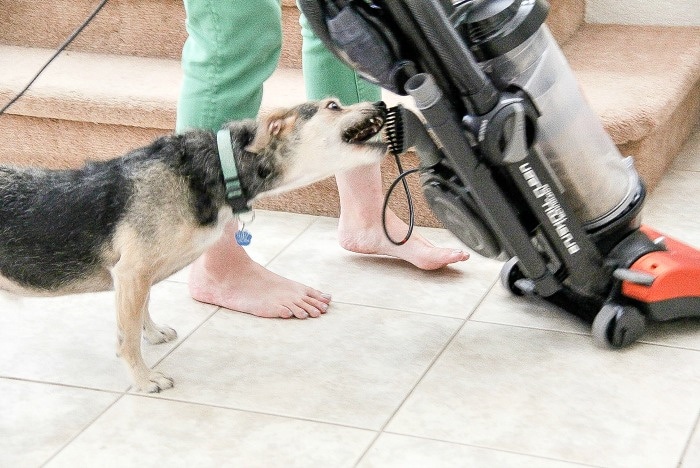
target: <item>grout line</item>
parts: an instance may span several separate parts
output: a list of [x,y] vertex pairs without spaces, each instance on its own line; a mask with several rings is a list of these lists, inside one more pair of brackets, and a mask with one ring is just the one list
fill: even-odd
[[700,434],[700,409],[699,411],[695,423],[693,427],[689,433],[686,443],[682,452],[681,453],[680,459],[677,466],[681,467],[684,460],[688,454],[690,449],[694,434],[697,432]]
[[202,407],[226,410],[261,415],[270,417],[309,422],[357,430],[376,432],[376,429],[348,424],[307,417],[282,414],[250,409],[239,407],[222,405],[168,397],[166,393],[142,393],[128,393],[124,395],[129,396],[143,398],[147,398],[160,401],[172,402],[198,406]]
[[445,319],[460,320],[464,320],[468,317],[463,317],[424,312],[399,308],[395,308],[384,306],[371,305],[353,302],[340,301],[332,300],[331,305],[336,304],[357,307],[368,308],[382,311],[397,312]]
[[440,439],[429,437],[419,436],[397,432],[389,432],[387,434],[395,435],[405,437],[452,444],[467,447],[518,455],[537,459],[561,462],[577,466],[593,468],[607,468],[604,466],[590,464],[545,456],[524,452],[520,452],[511,450],[495,448],[490,446],[479,445],[450,440]]
[[407,313],[446,319],[463,320],[472,320],[471,318],[476,311],[476,310],[486,297],[493,289],[497,284],[500,278],[496,277],[489,287],[487,287],[481,298],[477,300],[475,305],[469,313],[465,316],[458,316],[438,314],[407,309],[399,307],[392,307],[366,304],[353,302],[333,300],[331,304],[340,304],[344,305],[369,308],[379,310]]
[[285,245],[267,262],[263,266],[268,270],[269,265],[273,262],[288,249],[294,243],[303,235],[315,224],[317,223],[320,218],[318,216],[308,215],[304,215],[312,217],[312,218],[308,225],[303,229],[295,236]]
[[495,278],[491,284],[472,310],[468,315],[465,320],[468,321],[473,321],[472,318],[478,309],[486,299],[490,293],[495,289],[493,288],[499,287],[500,279],[500,272]]
[[[156,360],[151,367],[152,370],[168,357],[186,341],[190,337],[212,318],[218,312],[224,308],[217,306],[205,319],[194,328],[185,336],[184,336],[170,349],[160,358]],[[142,340],[142,347],[143,345],[143,338]]]
[[[73,384],[64,383],[45,380],[39,380],[28,378],[0,375],[0,379],[5,380],[48,385],[66,388],[84,390],[112,394],[116,395],[123,394],[126,390],[112,390],[100,388],[89,387]],[[128,391],[130,386],[126,386]]]
[[396,407],[395,409],[376,433],[376,435],[356,461],[353,466],[358,466],[374,446],[381,435],[385,432],[386,428],[404,405],[408,399],[415,391],[418,385],[423,381],[425,377],[432,369],[437,361],[441,358],[447,349],[453,342],[469,321],[471,316],[483,302],[498,280],[497,277],[491,285],[482,296],[473,308],[472,311],[466,318],[462,319],[462,324],[457,328],[418,378],[410,389]]
[[59,448],[43,462],[41,463],[41,467],[45,466],[49,463],[65,449],[71,444],[95,423],[99,419],[108,411],[120,401],[121,401],[127,393],[130,387],[123,392],[110,404],[102,411],[100,412],[80,429],[78,432]]
[[[592,340],[591,334],[586,332],[579,332],[571,330],[559,330],[551,328],[546,328],[530,326],[519,324],[513,324],[481,320],[470,320],[474,322],[491,325],[516,328],[528,330],[535,330],[560,334],[587,337]],[[684,347],[682,346],[639,339],[634,342],[634,344],[652,346],[700,353],[700,349],[690,348]],[[619,351],[625,349],[625,347],[619,349],[614,348],[609,351]]]

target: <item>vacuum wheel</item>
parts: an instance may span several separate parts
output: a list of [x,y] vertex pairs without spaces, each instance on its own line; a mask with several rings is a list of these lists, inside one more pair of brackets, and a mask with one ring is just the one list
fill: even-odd
[[631,306],[622,306],[612,303],[604,305],[598,313],[595,318],[592,325],[592,336],[597,346],[604,348],[622,348],[634,342],[643,335],[646,323],[644,315],[636,308]]
[[513,257],[504,264],[500,273],[500,281],[504,288],[517,296],[524,296],[524,291],[516,285],[516,282],[525,278],[518,266],[518,257]]

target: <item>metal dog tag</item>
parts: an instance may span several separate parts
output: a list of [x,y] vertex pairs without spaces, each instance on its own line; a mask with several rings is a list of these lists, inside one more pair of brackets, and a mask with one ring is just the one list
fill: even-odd
[[[246,222],[238,215],[237,217],[240,224],[239,229],[235,233],[235,239],[238,245],[243,246],[247,246],[251,243],[252,237],[251,233],[245,229]],[[252,223],[255,218],[255,213],[251,210],[252,216],[248,223]]]
[[251,243],[252,235],[248,232],[242,228],[235,232],[235,239],[238,245],[243,246],[247,246]]

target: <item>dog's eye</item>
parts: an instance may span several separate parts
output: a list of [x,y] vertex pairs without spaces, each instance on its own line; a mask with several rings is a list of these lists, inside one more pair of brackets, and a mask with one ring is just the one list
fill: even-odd
[[260,179],[265,179],[269,177],[272,172],[272,170],[266,165],[262,165],[258,166],[257,171],[258,177],[262,178]]
[[333,101],[329,101],[326,106],[326,108],[333,110],[339,110],[340,108],[339,104],[337,102]]

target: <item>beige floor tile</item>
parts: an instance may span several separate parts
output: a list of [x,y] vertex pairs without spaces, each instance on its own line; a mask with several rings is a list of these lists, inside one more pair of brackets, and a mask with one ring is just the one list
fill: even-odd
[[326,315],[316,319],[298,320],[262,319],[239,313],[220,311],[165,360],[158,367],[176,379],[176,387],[161,394],[163,398],[174,399],[323,421],[377,430],[391,415],[462,323],[456,319],[341,304],[334,304]]
[[639,340],[646,343],[652,343],[672,346],[700,351],[700,319],[696,318],[689,318],[676,321],[660,323],[654,323],[648,324],[644,336]]
[[579,467],[581,465],[494,450],[440,441],[383,433],[357,466],[361,468],[417,468],[432,467],[451,468],[478,467],[523,468],[529,467],[546,468],[570,468]]
[[126,396],[111,408],[86,431],[49,463],[48,467],[76,467],[81,466],[104,467],[237,467],[310,467],[351,466],[374,437],[374,432],[312,422],[136,396]]
[[694,351],[639,344],[616,353],[591,346],[586,336],[508,326],[468,322],[414,391],[386,428],[389,432],[426,437],[531,455],[599,466],[660,468],[677,466],[700,410],[700,354]]
[[502,286],[499,281],[490,291],[475,313],[471,316],[470,320],[553,330],[584,334],[590,333],[590,326],[575,316],[539,298],[521,297],[513,295]]
[[699,413],[694,435],[689,444],[688,448],[680,466],[680,468],[693,468],[700,467],[700,415]]
[[[128,376],[120,360],[115,356],[116,328],[113,291],[51,298],[23,298],[17,299],[0,297],[0,357],[0,376],[44,381],[106,390],[125,391],[129,385]],[[145,361],[151,365],[161,358],[216,310],[214,306],[197,303],[189,297],[185,285],[163,282],[153,288],[151,299],[151,315],[156,322],[169,325],[179,332],[179,339],[168,344],[151,345],[144,342],[142,347]]]
[[[474,255],[467,261],[436,271],[422,271],[403,261],[386,257],[362,255],[347,252],[338,246],[336,233],[337,219],[321,218],[306,231],[288,248],[268,266],[272,271],[332,294],[335,301],[463,318],[468,316],[498,276],[501,263]],[[464,248],[458,240],[444,230],[423,228],[416,230],[437,245],[458,248]]]
[[672,164],[672,168],[678,170],[700,171],[700,125],[698,125],[695,130],[677,156]]
[[24,467],[39,466],[77,435],[119,397],[119,394],[0,378],[0,467]]

